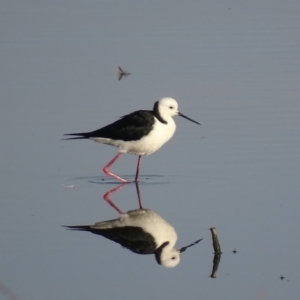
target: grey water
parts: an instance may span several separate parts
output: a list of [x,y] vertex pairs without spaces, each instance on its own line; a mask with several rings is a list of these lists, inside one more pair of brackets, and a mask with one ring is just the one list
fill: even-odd
[[[0,299],[259,299],[300,299],[299,275],[300,111],[300,1],[219,1],[26,1],[14,0],[1,2],[0,35],[0,167],[0,242]],[[84,225],[119,217],[117,212],[103,200],[103,195],[118,184],[103,175],[102,168],[117,152],[116,148],[87,141],[61,141],[64,133],[87,131],[97,129],[132,111],[152,108],[154,101],[166,96],[176,98],[182,113],[200,122],[200,126],[176,116],[177,130],[173,138],[156,153],[142,159],[140,189],[143,206],[157,212],[175,228],[178,236],[177,249],[203,237],[201,242],[182,253],[180,264],[171,270],[158,265],[152,255],[138,255],[103,237],[81,232],[69,232],[62,225]],[[123,211],[139,208],[135,185],[129,184],[110,196],[111,200]],[[113,172],[127,178],[134,178],[137,156],[123,155],[112,168]],[[215,278],[210,277],[213,265],[213,252],[210,227],[216,227],[223,252]],[[118,81],[118,65],[131,74]]]

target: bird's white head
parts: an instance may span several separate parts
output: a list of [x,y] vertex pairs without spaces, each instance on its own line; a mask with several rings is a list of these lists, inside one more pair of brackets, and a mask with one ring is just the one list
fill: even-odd
[[162,99],[158,101],[158,109],[159,113],[163,119],[166,117],[172,117],[176,115],[178,115],[178,104],[176,100],[172,98],[166,97],[167,98],[162,98]]
[[167,98],[163,98],[155,103],[154,105],[154,109],[153,110],[155,115],[160,121],[164,123],[168,123],[168,119],[171,117],[178,115],[195,123],[200,125],[201,124],[193,120],[179,112],[178,108],[178,104],[176,100],[172,98],[166,97]]

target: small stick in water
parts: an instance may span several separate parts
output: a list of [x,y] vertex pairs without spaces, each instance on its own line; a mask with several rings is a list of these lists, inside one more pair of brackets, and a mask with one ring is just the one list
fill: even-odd
[[219,265],[221,258],[221,253],[217,254],[214,255],[213,263],[212,272],[210,276],[212,278],[217,278],[217,273]]
[[211,228],[210,229],[212,235],[213,245],[213,247],[216,255],[217,254],[221,254],[221,252],[222,254],[220,245],[217,234],[216,229],[217,228],[213,227]]

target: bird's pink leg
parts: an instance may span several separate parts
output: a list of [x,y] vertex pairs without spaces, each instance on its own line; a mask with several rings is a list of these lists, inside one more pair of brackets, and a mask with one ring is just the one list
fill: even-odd
[[124,214],[112,201],[110,198],[110,195],[116,192],[120,189],[124,187],[125,183],[122,183],[122,184],[109,191],[105,193],[103,197],[106,202],[112,207],[120,214]]
[[119,157],[122,153],[123,152],[119,152],[103,169],[103,172],[107,175],[114,178],[119,180],[125,183],[129,182],[128,181],[110,172],[109,168]]
[[135,182],[138,182],[138,178],[140,166],[141,156],[140,154],[138,158],[137,170],[136,171]]

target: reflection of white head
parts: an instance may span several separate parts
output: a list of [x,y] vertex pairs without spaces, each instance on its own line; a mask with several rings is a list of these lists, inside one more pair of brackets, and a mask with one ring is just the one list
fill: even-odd
[[170,249],[172,250],[166,253],[163,252],[161,256],[161,265],[168,268],[172,268],[178,265],[180,261],[180,253],[175,249]]
[[184,252],[188,248],[193,246],[200,242],[203,239],[198,239],[200,240],[197,240],[193,243],[181,248],[178,250],[172,247],[175,246],[169,242],[164,242],[161,246],[157,248],[155,252],[155,256],[157,263],[162,265],[162,266],[170,268],[174,267],[178,265],[180,261],[180,253]]
[[170,268],[172,268],[178,265],[180,261],[180,254],[178,250],[174,248],[171,248],[170,242],[166,242],[156,249],[155,254],[156,259],[158,263],[165,267]]

